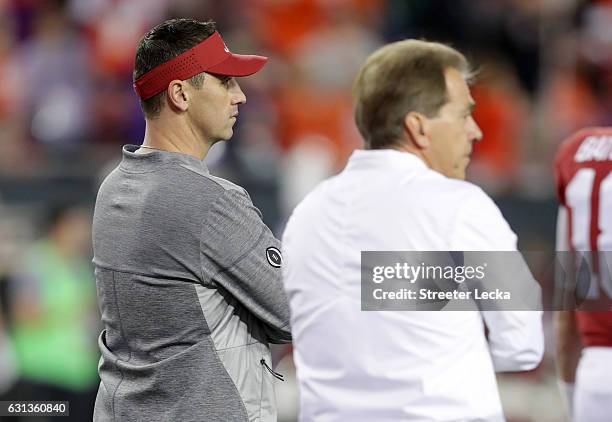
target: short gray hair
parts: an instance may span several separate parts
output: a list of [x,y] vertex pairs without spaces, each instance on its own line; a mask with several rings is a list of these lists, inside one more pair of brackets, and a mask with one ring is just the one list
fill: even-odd
[[403,120],[406,114],[412,111],[416,111],[433,118],[448,100],[444,70],[454,68],[460,71],[469,82],[473,76],[473,72],[465,56],[451,47],[440,43],[420,40],[408,39],[385,45],[370,55],[358,73],[353,89],[353,95],[355,104],[354,117],[367,149],[384,149],[397,145],[403,134]]

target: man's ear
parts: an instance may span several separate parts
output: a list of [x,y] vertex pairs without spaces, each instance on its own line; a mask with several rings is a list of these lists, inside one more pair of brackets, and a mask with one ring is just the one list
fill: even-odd
[[189,106],[189,94],[185,81],[179,80],[174,80],[169,83],[167,90],[167,96],[169,104],[172,108],[178,111],[186,111]]
[[412,111],[405,115],[403,122],[405,131],[408,137],[417,148],[422,149],[429,147],[430,141],[426,133],[427,117],[420,113]]

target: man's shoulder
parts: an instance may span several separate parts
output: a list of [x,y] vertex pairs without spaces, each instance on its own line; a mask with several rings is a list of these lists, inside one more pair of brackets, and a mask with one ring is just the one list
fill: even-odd
[[[452,210],[462,203],[468,202],[476,204],[481,203],[493,203],[489,196],[478,186],[470,182],[446,177],[430,169],[417,175],[407,175],[405,179],[394,180],[391,187],[385,180],[384,185],[384,192],[393,191],[393,196],[386,196],[389,205],[399,206],[403,204],[414,209],[416,202],[433,212],[437,210],[444,211]],[[371,187],[363,186],[357,189],[354,182],[348,174],[340,173],[321,182],[303,198],[295,209],[294,214],[302,213],[308,210],[317,210],[328,204],[339,204],[345,202],[351,202],[350,194],[361,196],[371,194]],[[447,204],[443,206],[439,204]]]
[[311,191],[307,193],[294,209],[294,213],[302,209],[311,207],[318,208],[323,203],[333,198],[340,199],[339,195],[341,187],[335,183],[340,179],[341,175],[335,175],[319,182]]
[[240,186],[228,180],[211,174],[203,168],[188,164],[182,162],[179,166],[182,168],[191,172],[192,176],[198,179],[201,179],[202,187],[205,188],[209,186],[221,188],[224,191],[230,190],[235,191],[246,194],[246,190]]
[[146,209],[148,214],[164,216],[169,209],[173,209],[175,214],[180,215],[189,220],[193,220],[190,216],[202,216],[212,209],[217,209],[216,204],[222,203],[229,207],[249,207],[252,203],[250,197],[244,188],[223,178],[212,175],[203,167],[181,163],[177,165],[165,166],[164,170],[140,174],[136,173],[123,172],[120,166],[111,171],[102,183],[98,192],[96,203],[97,216],[105,215],[110,207],[123,206],[135,209]]
[[450,178],[439,175],[441,177],[432,177],[425,188],[428,196],[432,198],[427,205],[428,209],[441,213],[461,226],[479,225],[484,224],[491,226],[502,226],[506,229],[507,223],[496,203],[480,186],[468,181]]
[[165,175],[159,175],[162,182],[161,189],[168,189],[179,195],[193,199],[199,196],[206,199],[209,202],[221,196],[228,191],[235,192],[248,196],[244,188],[223,178],[210,174],[206,167],[187,163],[177,163],[176,165],[168,167]]
[[500,209],[493,199],[478,186],[468,181],[452,181],[456,190],[455,197],[449,205],[449,209],[453,214],[453,226],[450,237],[450,243],[453,249],[458,250],[515,250],[517,239],[515,234],[503,215]]
[[423,202],[422,207],[434,216],[446,221],[453,227],[462,231],[472,226],[489,226],[493,232],[506,231],[507,223],[496,203],[480,186],[468,181],[449,178],[442,176],[431,181],[424,190],[426,197]]
[[577,172],[583,169],[590,169],[600,172],[608,172],[612,165],[612,156],[610,153],[612,146],[612,127],[592,127],[580,130],[570,136],[561,143],[557,151],[554,162],[554,174],[557,194],[561,203],[565,203],[565,190],[567,185]]
[[298,227],[313,224],[322,217],[331,201],[342,201],[342,197],[337,188],[333,183],[338,179],[339,175],[335,175],[320,182],[298,202],[288,217],[285,229],[285,234],[292,231]]
[[486,213],[490,214],[492,212],[496,214],[500,213],[498,207],[494,201],[480,186],[468,181],[448,179],[449,183],[448,187],[452,192],[456,199],[456,203],[459,209],[476,216],[482,215]]
[[555,159],[555,170],[560,171],[567,167],[580,166],[584,165],[589,167],[593,162],[610,161],[609,150],[612,140],[612,127],[590,127],[578,131],[570,136],[561,143],[557,151]]
[[[467,201],[474,202],[484,201],[486,202],[491,200],[489,196],[477,185],[471,182],[464,180],[450,178],[429,169],[419,176],[420,180],[413,181],[409,179],[402,183],[402,190],[409,192],[416,190],[420,190],[425,201],[441,201],[458,205]],[[406,200],[413,201],[416,199],[412,196],[404,196]]]

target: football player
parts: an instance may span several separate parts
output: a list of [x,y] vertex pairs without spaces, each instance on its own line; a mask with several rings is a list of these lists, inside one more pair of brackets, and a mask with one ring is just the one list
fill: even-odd
[[[612,295],[612,284],[610,275],[612,247],[612,153],[612,128],[590,128],[579,131],[562,143],[555,161],[555,177],[557,192],[560,203],[557,225],[557,251],[568,251],[559,253],[560,262],[565,263],[565,272],[557,273],[572,276],[556,278],[578,279],[576,293],[584,300],[576,311],[567,307],[555,314],[556,348],[557,367],[561,383],[566,392],[571,414],[575,422],[611,421],[612,413],[612,314],[610,306]],[[588,269],[586,278],[582,275],[584,267]]]

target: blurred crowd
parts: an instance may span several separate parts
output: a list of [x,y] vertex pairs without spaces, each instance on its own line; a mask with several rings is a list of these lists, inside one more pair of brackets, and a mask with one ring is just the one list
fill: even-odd
[[[96,376],[98,320],[93,275],[90,266],[89,222],[96,189],[102,177],[120,160],[121,144],[141,144],[145,126],[131,81],[135,44],[147,29],[171,16],[214,20],[233,52],[253,52],[271,57],[263,72],[239,82],[247,96],[232,141],[214,146],[207,160],[213,172],[245,187],[277,235],[293,207],[315,184],[342,168],[351,152],[362,144],[352,119],[351,90],[354,75],[366,56],[382,43],[409,37],[447,42],[465,52],[477,68],[473,94],[477,104],[474,117],[484,131],[484,139],[476,148],[469,178],[494,196],[519,238],[522,249],[552,249],[556,206],[552,186],[552,160],[559,143],[574,130],[586,126],[612,124],[612,0],[223,0],[0,0],[0,305],[0,393],[32,397],[74,397],[75,403],[90,401],[98,382]],[[550,358],[537,373],[506,379],[501,389],[513,421],[527,421],[540,410],[538,421],[558,420],[559,411],[537,402],[557,400]],[[295,386],[279,390],[287,409],[281,409],[281,420],[295,418]],[[291,377],[290,354],[281,364]]]

